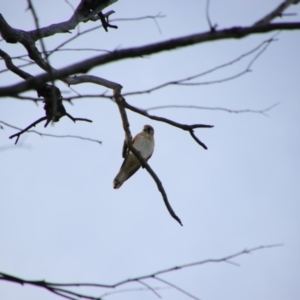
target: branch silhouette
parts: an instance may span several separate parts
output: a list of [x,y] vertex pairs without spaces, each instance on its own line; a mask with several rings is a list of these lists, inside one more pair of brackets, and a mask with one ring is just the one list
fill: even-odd
[[[73,135],[58,135],[43,133],[38,131],[32,130],[26,130],[27,133],[34,133],[42,137],[46,137],[61,138],[72,138],[84,140],[94,142],[98,144],[102,144],[102,141],[95,139],[85,137],[81,136]],[[8,123],[1,120],[0,119],[0,123],[8,127],[18,130],[22,131],[22,129],[18,127]],[[12,137],[13,136],[9,137],[12,138]]]
[[254,113],[261,114],[267,116],[266,112],[270,111],[271,110],[278,105],[279,105],[279,103],[275,103],[275,104],[260,110],[247,109],[243,109],[237,110],[220,107],[209,107],[205,106],[189,105],[166,105],[151,107],[145,109],[147,112],[152,110],[169,109],[178,108],[183,109],[181,108],[188,109],[194,109],[207,110],[220,111],[224,111],[230,113],[238,114],[243,113]]
[[[265,33],[280,30],[300,30],[300,23],[294,22],[290,23],[273,23],[262,25],[243,27],[233,27],[228,29],[218,30],[214,32],[206,32],[183,37],[139,47],[116,50],[111,53],[101,55],[79,62],[58,70],[53,70],[51,74],[42,74],[20,83],[5,87],[0,88],[0,96],[8,96],[17,94],[40,86],[49,80],[62,79],[68,84],[72,84],[72,78],[66,78],[69,76],[78,73],[85,73],[97,66],[98,66],[128,58],[133,58],[171,50],[178,48],[189,46],[206,42],[227,39],[238,39],[243,38],[249,35]],[[39,60],[36,51],[32,55],[32,57],[42,68],[49,69],[49,66],[47,66]],[[0,13],[0,32],[4,19]],[[29,46],[33,49],[33,44]],[[112,87],[110,88],[114,89],[117,87]]]
[[[276,41],[275,37],[279,34],[277,34],[272,37],[264,41],[252,49],[231,60],[227,62],[200,73],[179,79],[169,81],[164,83],[144,90],[134,91],[123,93],[124,98],[125,97],[144,94],[150,94],[150,93],[169,86],[175,85],[182,86],[205,85],[225,82],[237,78],[250,72],[253,65],[260,56],[267,48],[272,42]],[[247,65],[245,69],[229,77],[203,82],[189,82],[195,79],[201,77],[211,74],[218,71],[222,69],[233,65],[243,60],[252,54],[256,54],[250,61]],[[89,98],[102,98],[111,100],[113,96],[108,94],[105,92],[103,93],[94,95],[92,94],[81,94],[73,95],[68,97],[64,97],[63,101],[71,101],[76,99]],[[111,83],[106,84],[102,81],[103,82],[98,82],[99,77],[86,75],[87,82],[90,82],[102,85],[110,88]],[[11,96],[17,99],[24,100],[40,101],[40,99],[28,96],[15,95]],[[221,108],[219,110],[227,110]],[[79,81],[84,82],[83,79]],[[249,112],[253,112],[250,109]]]
[[189,132],[193,138],[196,142],[197,143],[206,150],[207,150],[207,146],[195,136],[194,131],[194,129],[201,128],[210,128],[214,127],[213,125],[197,124],[188,125],[175,122],[175,121],[162,117],[160,117],[148,114],[149,113],[145,110],[137,108],[127,103],[124,98],[121,104],[123,107],[128,109],[144,116],[150,119],[169,124],[170,125],[181,129]]
[[[85,283],[81,282],[77,283],[63,283],[51,282],[43,280],[28,280],[2,272],[0,272],[0,280],[8,282],[17,283],[23,285],[29,285],[41,288],[67,299],[76,300],[82,299],[91,300],[101,300],[110,293],[105,292],[100,296],[93,296],[83,293],[73,291],[72,288],[84,288],[115,289],[121,286],[131,283],[136,283],[146,288],[158,297],[162,297],[158,292],[159,289],[172,288],[192,299],[199,299],[199,298],[191,294],[177,285],[161,277],[161,275],[175,272],[179,272],[184,269],[211,263],[220,263],[225,262],[236,266],[240,265],[232,261],[232,260],[240,256],[247,254],[251,254],[257,251],[265,249],[283,246],[283,244],[273,244],[269,245],[264,245],[243,250],[238,252],[221,258],[211,259],[207,259],[189,263],[180,265],[157,271],[152,273],[123,280],[113,284],[89,283]],[[150,280],[165,284],[165,286],[157,288],[148,283]]]

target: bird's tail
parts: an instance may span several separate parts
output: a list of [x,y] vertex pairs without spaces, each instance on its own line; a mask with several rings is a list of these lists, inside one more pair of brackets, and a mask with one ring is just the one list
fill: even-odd
[[124,175],[125,175],[124,172],[123,173],[121,169],[120,171],[117,175],[113,181],[113,188],[116,189],[120,188],[126,179]]

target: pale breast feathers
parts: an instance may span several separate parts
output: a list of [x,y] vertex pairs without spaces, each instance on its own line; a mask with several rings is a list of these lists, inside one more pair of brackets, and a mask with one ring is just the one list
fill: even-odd
[[140,134],[133,140],[133,144],[135,148],[139,151],[142,157],[146,159],[150,158],[153,153],[154,149],[154,140],[152,136],[144,134]]

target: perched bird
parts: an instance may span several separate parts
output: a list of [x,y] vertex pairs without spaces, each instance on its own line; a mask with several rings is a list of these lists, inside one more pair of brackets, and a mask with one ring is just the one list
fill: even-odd
[[[128,148],[127,144],[125,139],[123,147],[122,156],[124,160],[119,172],[113,181],[113,185],[114,189],[120,188],[122,184],[134,174],[141,166],[140,162],[132,152]],[[138,150],[142,157],[147,161],[149,160],[153,153],[154,149],[154,130],[152,126],[148,125],[144,125],[143,131],[136,135],[132,141],[132,143],[136,150]]]

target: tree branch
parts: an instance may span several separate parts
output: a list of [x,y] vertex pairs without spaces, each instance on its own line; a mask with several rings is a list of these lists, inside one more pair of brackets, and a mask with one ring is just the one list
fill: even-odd
[[124,105],[125,101],[125,100],[121,95],[120,90],[115,90],[114,93],[114,98],[118,106],[120,113],[123,125],[124,133],[125,131],[126,142],[129,149],[138,159],[143,167],[146,169],[156,183],[157,187],[161,194],[165,204],[171,216],[182,226],[181,220],[179,218],[175,213],[170,204],[169,203],[167,195],[159,178],[158,177],[149,165],[136,149],[133,147],[132,142],[132,136],[130,130],[130,126],[125,109],[126,105]]
[[278,105],[280,103],[276,103],[266,108],[260,110],[246,109],[237,110],[224,108],[222,107],[209,107],[205,106],[187,105],[165,105],[147,108],[144,110],[147,112],[153,110],[176,108],[195,109],[205,110],[224,111],[230,113],[236,113],[234,114],[245,113],[254,113],[261,114],[267,116],[266,112],[270,111],[272,109]]
[[[195,34],[157,43],[151,44],[145,46],[116,50],[114,52],[97,56],[80,62],[58,70],[53,70],[52,78],[48,73],[39,75],[32,79],[29,79],[24,82],[2,88],[0,88],[0,96],[8,96],[17,94],[39,86],[52,79],[62,79],[76,73],[85,73],[97,66],[128,58],[139,57],[174,49],[216,40],[229,39],[240,39],[252,34],[259,34],[269,32],[276,30],[300,30],[300,22],[296,23],[275,23],[256,26],[242,27],[233,27],[228,29],[218,30],[214,32],[209,31],[204,33]],[[70,81],[69,84],[73,84]]]
[[[65,33],[76,28],[77,25],[82,22],[86,22],[92,19],[95,20],[95,16],[104,9],[118,1],[118,0],[94,1],[92,1],[98,5],[91,7],[87,1],[81,0],[80,3],[71,17],[68,21],[63,22],[54,24],[41,28],[40,28],[39,32],[36,30],[30,31],[28,32],[33,40],[36,41],[42,38],[48,37],[54,35],[58,33]],[[99,20],[99,16],[97,19]]]
[[[210,263],[221,263],[223,262],[232,263],[231,260],[238,257],[246,254],[250,254],[257,251],[268,248],[272,248],[282,246],[282,244],[274,244],[272,245],[265,245],[248,249],[247,248],[234,254],[229,255],[222,258],[214,259],[208,259],[176,266],[158,271],[145,275],[127,279],[113,284],[85,283],[58,283],[41,280],[28,280],[13,276],[6,273],[0,272],[0,280],[10,282],[17,283],[23,285],[27,284],[33,286],[43,288],[51,292],[66,298],[78,300],[79,299],[101,299],[101,298],[75,292],[74,292],[68,288],[80,287],[85,288],[89,287],[98,288],[114,289],[120,286],[134,282],[145,285],[152,291],[157,289],[144,284],[144,280],[156,280],[164,283],[168,286],[173,288],[181,292],[194,299],[198,299],[198,298],[185,291],[178,286],[158,276],[164,274],[175,272],[188,268],[202,265]],[[106,293],[101,296],[104,297]],[[76,299],[72,296],[78,297]]]
[[28,79],[33,77],[32,75],[22,70],[14,65],[11,58],[7,53],[0,49],[0,55],[3,59],[5,62],[5,66],[6,64],[7,69],[11,71],[19,76],[24,79]]
[[[127,96],[144,94],[152,92],[171,85],[179,85],[183,86],[194,85],[199,85],[219,83],[227,81],[241,76],[250,72],[251,68],[254,63],[258,58],[267,48],[272,42],[276,41],[275,37],[277,34],[272,37],[264,41],[257,46],[245,53],[237,57],[232,60],[197,74],[177,80],[173,80],[144,90],[128,92],[123,94],[123,96]],[[249,56],[258,51],[259,51],[250,62],[243,71],[229,77],[216,80],[209,81],[203,82],[196,82],[188,83],[192,80],[209,74],[217,71],[221,69],[235,64]],[[78,78],[75,75],[72,79],[72,84],[79,84],[84,82],[88,82],[98,84],[109,88],[113,87],[113,89],[117,88],[121,88],[121,85],[96,76],[90,75],[85,75]],[[80,95],[68,97],[64,97],[63,100],[68,101],[79,98],[94,98],[92,97],[111,99],[112,97],[103,93],[96,95]],[[19,99],[24,99],[36,101],[40,99],[31,97],[13,96]]]
[[[98,144],[102,144],[102,141],[95,139],[85,137],[74,135],[56,135],[44,133],[38,132],[40,131],[31,130],[27,130],[28,133],[34,133],[42,137],[46,137],[61,138],[74,138],[89,141],[94,142]],[[1,120],[0,119],[0,123],[8,127],[18,130],[23,130],[20,128],[15,126]]]
[[207,150],[207,149],[206,145],[199,140],[194,134],[194,129],[201,128],[210,128],[214,127],[213,125],[197,124],[187,125],[178,123],[169,119],[148,114],[149,113],[145,110],[134,107],[127,103],[123,97],[123,100],[121,104],[123,107],[142,115],[150,119],[166,123],[170,125],[181,129],[189,132],[195,141],[205,149]]
[[155,279],[158,281],[162,282],[184,294],[192,299],[197,300],[201,300],[201,299],[195,296],[184,290],[176,285],[171,283],[171,282],[168,281],[163,279],[156,276],[155,275]]
[[[42,28],[39,28],[38,19],[33,6],[31,0],[27,0],[29,8],[31,9],[36,27],[36,30],[26,32],[26,31],[15,29],[10,26],[0,13],[0,32],[3,38],[9,43],[13,43],[20,42],[26,49],[30,58],[36,62],[42,69],[49,73],[50,79],[52,82],[55,78],[52,76],[55,69],[51,67],[48,61],[48,56],[42,39],[44,38],[60,32],[61,28],[63,28],[64,32],[68,31],[66,28],[68,25],[72,27],[75,26],[82,21],[87,21],[96,14],[100,13],[103,8],[117,1],[118,0],[110,0],[89,2],[82,0],[72,17],[69,21]],[[35,42],[40,39],[41,39],[42,50],[45,55],[45,59],[43,59],[41,54],[35,46]],[[78,83],[78,78],[73,83],[71,78],[64,78],[63,81],[68,84],[75,84]],[[103,18],[108,21],[108,16],[102,14]],[[110,15],[111,11],[107,14]]]
[[277,17],[281,17],[284,10],[286,10],[290,5],[299,3],[299,0],[285,0],[280,4],[272,11],[261,19],[254,23],[254,26],[257,26],[266,24],[270,23],[273,19]]
[[213,26],[210,19],[209,12],[210,0],[206,0],[206,18],[211,31],[214,32],[217,26],[215,25]]

